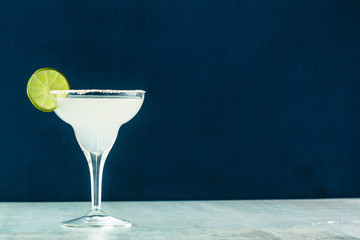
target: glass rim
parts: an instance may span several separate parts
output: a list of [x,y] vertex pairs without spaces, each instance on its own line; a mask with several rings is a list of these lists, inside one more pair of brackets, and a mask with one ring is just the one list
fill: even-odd
[[75,90],[77,89],[72,89],[70,90],[51,90],[50,89],[49,94],[69,94],[84,95],[93,93],[104,94],[137,94],[146,93],[146,91],[142,90],[121,90],[103,89],[83,89]]

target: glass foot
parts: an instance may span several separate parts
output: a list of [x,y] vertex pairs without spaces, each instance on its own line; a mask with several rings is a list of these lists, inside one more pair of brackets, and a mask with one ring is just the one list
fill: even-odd
[[62,225],[68,227],[82,228],[101,227],[113,227],[126,228],[130,228],[132,225],[132,223],[128,221],[115,218],[110,216],[104,212],[102,211],[90,211],[87,215],[78,218],[63,222]]

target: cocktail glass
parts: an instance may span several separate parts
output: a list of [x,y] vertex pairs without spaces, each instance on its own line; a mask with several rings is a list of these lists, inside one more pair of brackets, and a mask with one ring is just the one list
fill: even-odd
[[50,92],[51,96],[57,101],[57,106],[55,112],[58,117],[73,127],[76,138],[87,160],[90,172],[92,209],[85,216],[63,222],[63,226],[72,227],[131,227],[131,222],[125,220],[121,220],[110,216],[101,210],[101,191],[103,168],[107,157],[117,137],[119,128],[134,117],[141,107],[145,96],[145,91],[139,90],[55,90]]

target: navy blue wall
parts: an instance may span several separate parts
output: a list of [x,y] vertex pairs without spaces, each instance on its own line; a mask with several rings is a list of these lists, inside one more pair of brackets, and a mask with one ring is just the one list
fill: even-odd
[[4,1],[0,1],[0,76],[1,80],[0,177],[0,201],[89,200],[90,192],[88,167],[70,126],[58,119],[54,113],[44,113],[34,109],[26,95],[27,80],[36,69],[43,67],[53,67],[63,72],[68,78],[73,89],[91,88],[144,89],[147,93],[143,107],[135,118],[120,129],[119,135],[105,166],[103,196],[105,200],[301,198],[334,197],[360,197],[360,2],[356,0],[299,1],[175,0],[141,0],[102,1],[95,4],[90,1]]

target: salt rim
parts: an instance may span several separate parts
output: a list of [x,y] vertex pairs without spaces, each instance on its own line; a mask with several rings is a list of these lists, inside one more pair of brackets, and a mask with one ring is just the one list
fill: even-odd
[[80,90],[50,90],[49,93],[52,94],[64,94],[75,93],[81,95],[89,93],[108,93],[112,94],[121,93],[145,93],[145,91],[143,90],[119,90],[103,89],[105,90],[99,89],[84,89]]

